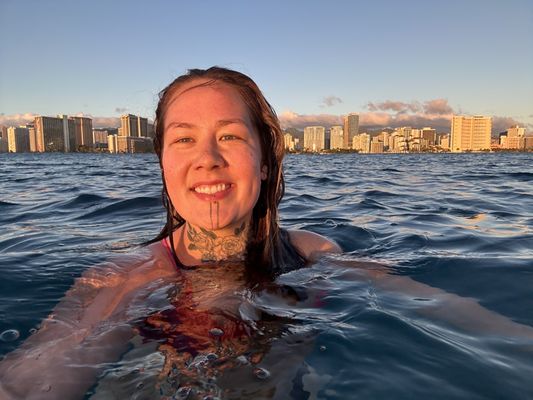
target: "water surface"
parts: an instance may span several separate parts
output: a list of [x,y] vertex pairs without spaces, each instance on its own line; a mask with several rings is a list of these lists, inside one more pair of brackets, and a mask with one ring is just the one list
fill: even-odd
[[[311,230],[336,240],[346,252],[341,258],[324,259],[307,269],[281,276],[278,284],[295,289],[296,298],[269,291],[254,293],[244,288],[235,294],[240,306],[269,317],[254,328],[272,330],[265,343],[252,334],[254,346],[263,350],[263,359],[220,374],[216,387],[224,389],[225,398],[257,398],[260,388],[275,388],[262,396],[282,398],[355,398],[436,399],[533,398],[533,341],[510,330],[496,334],[481,323],[457,324],[445,316],[450,303],[444,300],[445,310],[438,310],[437,295],[419,297],[378,284],[359,271],[353,260],[381,262],[389,275],[406,278],[476,304],[514,323],[533,328],[533,158],[531,154],[290,155],[285,162],[287,190],[280,208],[283,226]],[[0,154],[0,354],[6,354],[28,337],[85,269],[114,256],[131,253],[135,246],[155,236],[166,218],[161,206],[159,168],[155,155],[29,154]],[[177,393],[179,385],[170,379],[163,385],[158,377],[165,364],[160,339],[149,340],[134,337],[131,350],[105,372],[86,397],[149,398]],[[162,284],[152,299],[155,308],[170,305],[171,288]],[[213,368],[213,360],[198,359]],[[223,318],[242,318],[240,313]],[[265,377],[255,367],[268,371]]]

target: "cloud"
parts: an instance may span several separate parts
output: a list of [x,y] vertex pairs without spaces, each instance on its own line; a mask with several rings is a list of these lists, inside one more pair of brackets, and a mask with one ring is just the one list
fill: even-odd
[[93,117],[93,126],[94,128],[113,127],[120,127],[121,123],[120,122],[120,118],[116,117]]
[[343,103],[342,99],[336,96],[332,96],[327,96],[322,99],[322,104],[321,102],[320,107],[331,107],[337,104]]
[[39,114],[28,113],[23,114],[16,114],[6,115],[4,114],[0,115],[0,125],[11,126],[17,126],[24,125],[28,123],[33,122],[34,118]]
[[436,99],[430,100],[425,102],[423,108],[424,112],[428,114],[432,114],[445,115],[453,114],[453,109],[449,105],[447,99]]
[[116,107],[115,110],[115,112],[119,114],[123,114],[127,112],[128,110],[128,108]]
[[[399,101],[387,100],[383,102],[369,102],[366,106],[368,111],[359,113],[360,119],[360,126],[364,129],[378,129],[388,127],[393,128],[405,126],[410,126],[415,128],[430,127],[434,128],[439,132],[450,132],[452,115],[470,115],[459,109],[455,109],[449,104],[447,99],[439,98],[420,102],[412,102],[408,103]],[[327,127],[334,125],[342,125],[342,116],[329,114],[304,115],[291,111],[285,111],[279,116],[283,128],[293,127],[299,129],[312,125],[321,125]],[[524,123],[510,117],[492,116],[492,132],[496,134],[505,130],[514,125],[524,126],[529,130],[533,128],[533,124]]]
[[531,124],[527,124],[521,123],[514,119],[515,118],[507,117],[493,116],[492,121],[492,132],[496,134],[505,131],[510,127],[515,126],[513,125],[518,125],[522,127],[527,126],[531,129]]
[[408,103],[397,101],[386,100],[386,101],[379,103],[368,102],[366,106],[368,110],[373,112],[376,111],[391,111],[403,113],[410,111],[412,112],[416,112],[420,111],[420,105],[418,102],[414,102]]
[[[0,115],[0,125],[8,126],[18,126],[33,122],[35,118],[41,114],[28,113],[23,114]],[[94,128],[109,127],[120,127],[120,117],[108,117],[94,116],[89,114],[79,113],[76,114],[70,114],[73,116],[83,116],[91,118]]]
[[283,111],[279,116],[279,118],[282,128],[286,128],[291,127],[299,129],[302,129],[307,126],[319,125],[328,127],[334,125],[342,125],[342,117],[338,115],[327,114],[305,115],[299,114],[292,111]]

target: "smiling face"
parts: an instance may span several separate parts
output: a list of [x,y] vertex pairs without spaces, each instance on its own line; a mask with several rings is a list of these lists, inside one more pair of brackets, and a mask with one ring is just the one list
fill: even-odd
[[261,170],[261,148],[258,134],[251,121],[248,110],[238,91],[227,84],[215,82],[204,86],[198,86],[206,81],[195,80],[178,89],[171,96],[164,118],[164,136],[162,152],[162,165],[166,186],[170,200],[181,217],[191,225],[209,230],[234,230],[250,220],[251,214],[259,196],[261,185],[261,179],[266,179],[266,172]]

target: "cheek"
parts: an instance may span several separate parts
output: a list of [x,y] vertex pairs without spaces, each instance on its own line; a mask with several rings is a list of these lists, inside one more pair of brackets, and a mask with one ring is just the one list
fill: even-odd
[[162,166],[162,171],[164,175],[165,183],[168,190],[170,191],[174,189],[179,186],[184,184],[182,175],[183,175],[182,171],[182,166],[178,163],[171,159],[163,159]]

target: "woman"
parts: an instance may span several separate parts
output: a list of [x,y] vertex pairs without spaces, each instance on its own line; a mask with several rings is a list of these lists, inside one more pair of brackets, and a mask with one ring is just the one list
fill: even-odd
[[[277,208],[283,194],[283,177],[281,167],[283,148],[278,120],[255,84],[246,76],[235,71],[214,67],[207,70],[193,70],[178,78],[162,91],[156,114],[156,137],[154,142],[161,166],[164,204],[167,210],[167,222],[160,234],[139,254],[124,256],[120,260],[90,269],[77,281],[38,332],[0,364],[0,398],[49,399],[81,398],[112,361],[128,358],[128,343],[139,347],[139,341],[152,341],[165,358],[159,383],[160,393],[170,384],[169,395],[188,396],[188,392],[176,394],[176,388],[199,387],[202,394],[217,395],[222,388],[241,387],[254,398],[280,396],[303,386],[302,373],[298,369],[310,345],[306,337],[298,337],[285,347],[274,340],[283,330],[283,317],[260,318],[239,293],[258,282],[272,282],[275,275],[298,268],[321,254],[341,251],[336,244],[318,235],[303,231],[283,231],[278,224]],[[340,259],[334,264],[344,270],[343,278],[370,282],[374,290],[433,301],[417,302],[419,315],[430,315],[468,331],[532,339],[533,329],[484,308],[474,301],[427,286],[404,276],[388,275],[381,266]],[[255,381],[248,387],[238,363],[249,369],[255,366],[276,366],[277,376],[271,376],[266,386]],[[315,307],[312,294],[299,295],[295,290],[258,285],[263,292],[278,289],[290,301],[308,302]],[[103,398],[126,398],[120,395],[106,396],[119,386],[102,378],[96,390]],[[257,378],[265,377],[268,373],[259,368]],[[297,375],[302,381],[293,387]],[[212,387],[213,377],[221,377]]]
[[178,265],[196,265],[207,262],[227,260],[245,260],[266,271],[278,273],[296,266],[322,252],[337,252],[341,249],[334,243],[316,234],[304,231],[292,231],[287,234],[278,226],[278,206],[284,191],[282,164],[284,149],[282,132],[277,117],[257,86],[250,78],[239,72],[217,67],[204,70],[190,70],[188,74],[179,77],[161,92],[156,115],[156,135],[154,146],[160,162],[163,180],[163,197],[167,213],[167,223],[156,240],[169,240],[172,253]]
[[[93,384],[104,363],[116,360],[126,351],[128,341],[135,333],[155,337],[164,332],[176,343],[176,329],[188,347],[178,351],[161,346],[168,358],[163,372],[168,372],[172,365],[190,360],[199,350],[209,350],[209,337],[219,322],[224,324],[232,352],[246,333],[240,321],[225,314],[224,321],[211,317],[213,305],[223,309],[235,308],[234,290],[243,286],[242,274],[253,280],[270,280],[280,273],[303,267],[306,262],[326,252],[340,252],[339,246],[322,236],[307,231],[286,231],[279,228],[278,207],[284,191],[282,164],[284,150],[282,133],[275,113],[254,82],[244,74],[224,68],[213,67],[206,70],[192,70],[177,79],[161,92],[155,120],[156,130],[154,146],[160,162],[163,185],[163,199],[167,212],[167,222],[161,232],[144,250],[145,257],[126,256],[119,261],[90,269],[75,284],[38,331],[0,365],[0,398],[79,398]],[[180,286],[172,309],[175,314],[156,313],[147,318],[141,301],[156,287],[166,283]],[[209,266],[224,266],[213,275],[209,273]],[[143,320],[134,327],[130,322],[135,319]],[[255,356],[262,358],[259,349]],[[181,322],[177,329],[176,318]]]

